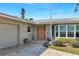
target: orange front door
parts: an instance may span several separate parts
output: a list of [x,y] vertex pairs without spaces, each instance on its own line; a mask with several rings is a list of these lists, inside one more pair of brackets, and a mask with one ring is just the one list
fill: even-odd
[[45,26],[38,26],[37,29],[37,36],[39,40],[44,40],[45,38]]

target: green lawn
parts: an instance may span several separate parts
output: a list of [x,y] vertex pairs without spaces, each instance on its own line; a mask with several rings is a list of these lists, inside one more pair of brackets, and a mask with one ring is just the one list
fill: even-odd
[[67,52],[79,55],[79,48],[67,47],[53,46],[54,45],[48,47],[54,49]]

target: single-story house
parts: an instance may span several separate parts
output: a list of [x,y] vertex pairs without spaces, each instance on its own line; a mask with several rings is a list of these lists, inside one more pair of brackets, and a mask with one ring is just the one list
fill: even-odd
[[46,40],[49,36],[50,38],[50,21],[52,25],[51,26],[52,38],[61,37],[65,37],[70,38],[68,37],[75,38],[79,38],[79,18],[71,18],[59,19],[45,20],[36,21],[32,20],[24,20],[20,18],[13,16],[2,13],[0,13],[0,49],[3,48],[10,47],[11,46],[23,44],[23,40],[26,38],[28,38],[30,40],[42,40],[40,41]]

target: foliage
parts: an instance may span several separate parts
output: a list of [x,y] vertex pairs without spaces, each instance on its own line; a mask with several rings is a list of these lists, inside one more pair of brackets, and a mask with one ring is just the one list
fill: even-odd
[[74,11],[76,14],[79,10],[79,3],[75,3],[75,7]]
[[21,18],[24,19],[25,15],[25,9],[23,8],[21,8]]
[[28,20],[28,18],[25,19]]
[[33,20],[33,18],[28,19],[31,20]]
[[67,44],[68,45],[73,43],[76,42],[76,39],[70,38],[64,38],[60,37],[62,38],[56,38],[54,42],[54,45],[59,46],[65,46]]
[[79,48],[79,42],[74,42],[72,45],[72,47],[74,47]]

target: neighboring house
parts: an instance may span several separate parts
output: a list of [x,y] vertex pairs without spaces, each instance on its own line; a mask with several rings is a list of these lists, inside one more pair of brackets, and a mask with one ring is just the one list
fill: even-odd
[[[40,41],[46,40],[49,36],[50,38],[50,20],[43,20],[45,21],[41,20],[42,21],[27,20],[20,19],[20,18],[5,14],[1,13],[0,14],[0,49],[3,48],[4,48],[20,44],[24,44],[23,43],[24,38],[28,38],[30,40],[42,40]],[[64,19],[58,19],[52,20],[54,19],[51,20],[52,26],[51,25],[52,31],[51,30],[52,33],[52,38],[60,37],[64,37],[69,38],[69,37],[74,38],[79,38],[79,18],[68,18]]]

